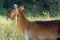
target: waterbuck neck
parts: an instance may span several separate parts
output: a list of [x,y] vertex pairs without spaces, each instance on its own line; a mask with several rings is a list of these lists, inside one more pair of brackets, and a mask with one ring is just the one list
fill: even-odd
[[20,31],[24,32],[27,26],[27,22],[28,22],[23,13],[22,10],[18,10],[17,21],[17,26],[19,27]]

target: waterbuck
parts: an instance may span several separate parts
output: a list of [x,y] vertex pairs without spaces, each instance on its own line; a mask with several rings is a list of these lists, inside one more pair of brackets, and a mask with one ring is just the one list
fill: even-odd
[[17,26],[19,29],[22,35],[23,34],[26,38],[26,40],[56,40],[56,38],[60,38],[60,20],[56,20],[46,21],[30,21],[27,19],[26,18],[24,15],[23,11],[24,7],[23,5],[18,8],[16,4],[14,6],[15,8],[16,9],[12,10],[12,12],[7,15],[8,18],[13,19],[15,18],[16,20]]

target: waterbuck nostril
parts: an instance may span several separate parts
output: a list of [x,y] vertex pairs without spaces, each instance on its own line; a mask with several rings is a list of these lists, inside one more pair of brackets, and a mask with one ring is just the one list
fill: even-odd
[[5,16],[6,20],[10,20],[9,19],[6,15],[6,18]]

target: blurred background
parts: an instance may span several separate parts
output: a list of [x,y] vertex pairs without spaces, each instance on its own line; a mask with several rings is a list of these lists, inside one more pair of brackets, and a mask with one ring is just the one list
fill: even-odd
[[23,12],[25,13],[24,14],[28,20],[34,21],[37,20],[41,21],[52,20],[59,20],[60,18],[60,0],[0,0],[0,40],[25,40],[25,39],[20,33],[17,27],[16,28],[16,24],[14,20],[11,20],[7,21],[5,17],[14,9],[14,4],[17,4],[18,6],[19,8],[23,3],[25,8]]

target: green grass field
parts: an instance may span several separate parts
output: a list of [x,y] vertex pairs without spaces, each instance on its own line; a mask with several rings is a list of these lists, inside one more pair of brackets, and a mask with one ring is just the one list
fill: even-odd
[[[25,40],[25,39],[20,33],[16,25],[16,22],[13,20],[6,20],[6,18],[5,17],[0,15],[0,40]],[[53,19],[53,18],[47,17],[42,17],[44,18],[40,17],[37,18],[37,17],[34,18],[32,17],[27,18],[32,21],[37,20],[48,20]],[[54,17],[54,21],[55,19],[59,19],[60,18],[55,18]]]

